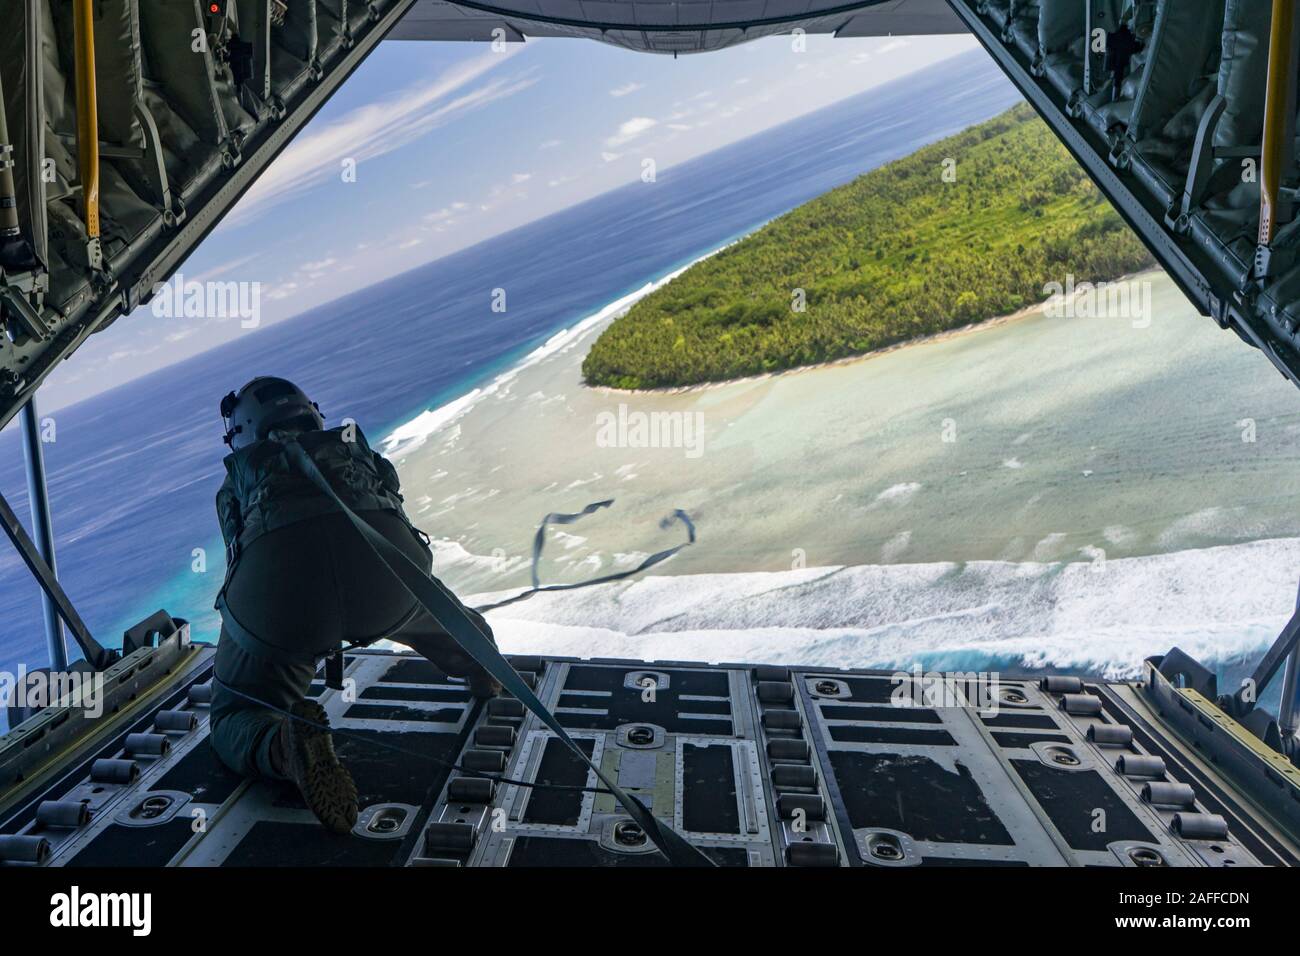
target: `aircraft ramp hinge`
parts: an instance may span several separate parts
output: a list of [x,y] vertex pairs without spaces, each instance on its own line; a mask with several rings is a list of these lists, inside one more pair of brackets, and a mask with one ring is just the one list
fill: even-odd
[[0,286],[0,298],[6,306],[5,311],[22,327],[26,334],[37,341],[44,341],[50,337],[52,330],[22,290],[7,286]]

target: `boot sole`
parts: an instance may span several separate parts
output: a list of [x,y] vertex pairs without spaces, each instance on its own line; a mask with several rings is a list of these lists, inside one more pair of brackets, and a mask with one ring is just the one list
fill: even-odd
[[[290,776],[298,787],[310,810],[327,829],[336,834],[350,834],[358,815],[358,793],[351,775],[337,759],[329,732],[295,721],[290,732]],[[298,715],[315,723],[325,723],[327,719],[323,709],[317,705],[294,710]]]

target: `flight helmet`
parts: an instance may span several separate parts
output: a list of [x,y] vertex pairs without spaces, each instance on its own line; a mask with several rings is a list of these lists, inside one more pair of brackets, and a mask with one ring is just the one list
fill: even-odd
[[238,391],[227,394],[221,401],[220,411],[226,426],[224,440],[234,451],[266,438],[272,429],[290,427],[305,431],[324,429],[324,420],[317,405],[297,386],[285,379],[274,377],[256,377]]

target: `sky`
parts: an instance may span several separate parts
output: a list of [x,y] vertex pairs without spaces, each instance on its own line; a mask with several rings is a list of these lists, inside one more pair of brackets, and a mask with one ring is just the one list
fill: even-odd
[[52,411],[489,238],[626,184],[642,180],[649,161],[660,171],[973,48],[973,37],[835,39],[828,36],[806,36],[801,50],[791,37],[772,37],[706,55],[671,57],[643,54],[585,40],[539,39],[494,50],[486,44],[383,42],[179,269],[180,282],[245,282],[245,304],[257,303],[255,317],[205,318],[161,315],[149,304],[89,340],[41,389],[41,411]]

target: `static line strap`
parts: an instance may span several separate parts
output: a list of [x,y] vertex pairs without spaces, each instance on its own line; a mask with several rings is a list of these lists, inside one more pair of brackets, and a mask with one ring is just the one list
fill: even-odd
[[589,504],[579,512],[571,514],[551,513],[544,517],[535,535],[533,544],[531,578],[533,590],[540,590],[538,567],[539,560],[544,546],[546,529],[550,523],[561,524],[571,524],[596,511],[609,507],[614,503],[613,498]]
[[554,513],[546,515],[539,527],[533,541],[531,574],[532,586],[519,594],[491,604],[477,606],[473,609],[482,613],[512,604],[542,592],[572,590],[624,579],[638,574],[666,560],[696,541],[696,529],[688,514],[680,508],[660,521],[660,527],[666,530],[679,520],[687,528],[688,540],[676,546],[662,550],[647,557],[634,568],[574,583],[545,585],[539,585],[539,565],[545,543],[545,532],[549,524],[571,524],[599,510],[613,505],[613,499],[591,503],[576,514]]
[[657,819],[640,801],[617,785],[588,757],[507,661],[455,596],[357,515],[342,501],[306,451],[296,441],[285,445],[288,460],[324,494],[348,519],[374,553],[400,581],[412,596],[459,645],[468,654],[495,678],[577,755],[609,790],[671,864],[681,866],[715,866],[711,860],[674,830]]

